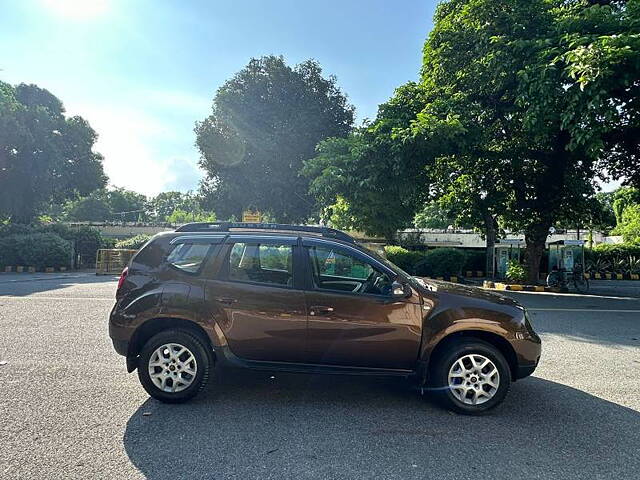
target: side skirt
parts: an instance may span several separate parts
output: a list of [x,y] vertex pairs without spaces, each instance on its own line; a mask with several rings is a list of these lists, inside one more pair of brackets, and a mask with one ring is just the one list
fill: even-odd
[[349,375],[388,376],[393,376],[408,377],[415,374],[414,370],[376,368],[313,364],[282,362],[272,362],[242,359],[231,352],[228,346],[215,348],[214,351],[218,360],[233,366],[257,370],[278,371],[294,373],[330,374]]

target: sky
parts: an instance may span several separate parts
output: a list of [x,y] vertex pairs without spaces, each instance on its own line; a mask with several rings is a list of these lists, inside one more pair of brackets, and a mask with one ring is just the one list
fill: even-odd
[[50,91],[62,101],[69,115],[82,115],[100,135],[95,150],[105,155],[104,167],[112,185],[151,195],[168,190],[193,191],[204,174],[197,166],[199,155],[195,147],[194,123],[208,116],[216,90],[252,58],[271,54],[282,55],[291,66],[310,58],[320,61],[325,75],[336,74],[339,85],[356,108],[358,121],[375,117],[378,105],[391,97],[395,88],[418,77],[422,46],[432,25],[431,21],[437,2],[424,0],[235,0],[0,0],[0,80],[11,83],[33,83]]

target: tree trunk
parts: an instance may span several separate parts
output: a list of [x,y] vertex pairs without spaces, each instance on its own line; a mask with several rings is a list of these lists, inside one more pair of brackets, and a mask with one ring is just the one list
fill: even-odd
[[537,284],[539,280],[540,263],[546,244],[546,240],[548,235],[551,222],[543,222],[545,223],[533,225],[530,229],[525,232],[526,250],[526,263],[528,274],[528,283],[533,284]]
[[497,234],[497,227],[495,218],[490,214],[486,213],[484,218],[485,226],[486,248],[486,265],[485,270],[487,278],[495,278],[495,246]]

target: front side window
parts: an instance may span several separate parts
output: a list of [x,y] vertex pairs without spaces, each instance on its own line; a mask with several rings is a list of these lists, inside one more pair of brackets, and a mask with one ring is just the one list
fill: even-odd
[[287,286],[293,286],[293,249],[292,245],[269,243],[235,243],[232,247],[229,257],[229,280]]
[[206,257],[211,245],[207,244],[178,243],[171,252],[167,258],[167,262],[171,266],[187,273],[196,273],[200,268]]
[[333,290],[367,294],[390,295],[392,282],[387,274],[380,271],[369,263],[346,251],[332,247],[313,246],[308,248],[315,289],[323,290]]

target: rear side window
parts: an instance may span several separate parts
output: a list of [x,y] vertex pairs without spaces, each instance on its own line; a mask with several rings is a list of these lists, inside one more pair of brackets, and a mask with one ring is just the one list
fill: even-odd
[[204,261],[211,246],[210,244],[194,243],[178,243],[167,258],[167,263],[176,268],[187,273],[197,273]]
[[229,258],[229,279],[235,281],[270,284],[285,286],[292,286],[293,273],[292,262],[293,255],[292,246],[272,243],[264,244],[234,243]]

